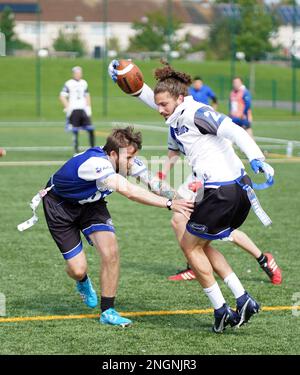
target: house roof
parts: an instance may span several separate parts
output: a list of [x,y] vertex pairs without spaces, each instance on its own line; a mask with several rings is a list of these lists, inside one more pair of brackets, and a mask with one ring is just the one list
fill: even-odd
[[[66,22],[75,22],[80,17],[83,22],[101,22],[104,18],[104,13],[103,0],[39,0],[41,11],[41,21]],[[107,20],[110,22],[132,22],[140,19],[148,13],[156,11],[160,11],[167,15],[168,4],[168,0],[107,0]],[[172,5],[172,13],[184,23],[192,22],[191,17],[189,13],[184,6],[181,0],[173,0]],[[16,20],[30,21],[36,19],[36,15],[32,13],[16,13]],[[37,4],[36,0],[4,0],[3,3],[12,4]]]
[[[166,0],[107,0],[107,18],[108,22],[126,22],[131,23],[140,19],[144,16],[155,11],[159,11],[167,15],[171,3],[172,5],[172,14],[184,23],[203,24],[211,24],[215,18],[230,16],[234,7],[230,4],[213,4],[208,0],[174,0],[170,1]],[[104,9],[103,5],[105,0],[5,0],[0,2],[0,13],[4,4],[14,4],[15,8],[16,21],[33,21],[37,19],[34,10],[39,3],[41,10],[41,20],[48,22],[74,22],[80,20],[86,22],[102,22],[104,18]],[[295,7],[296,13],[292,6],[276,6],[274,9],[278,16],[279,20],[282,24],[288,24],[293,22],[295,13],[295,20],[298,25],[300,24],[300,6]]]

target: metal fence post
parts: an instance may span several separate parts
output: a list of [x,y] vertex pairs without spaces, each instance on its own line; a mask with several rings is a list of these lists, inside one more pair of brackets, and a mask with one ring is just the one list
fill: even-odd
[[277,82],[276,80],[272,80],[272,107],[275,108],[276,108],[277,104]]

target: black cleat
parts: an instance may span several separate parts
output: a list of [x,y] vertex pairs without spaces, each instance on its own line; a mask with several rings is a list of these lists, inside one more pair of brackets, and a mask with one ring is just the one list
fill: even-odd
[[215,322],[212,328],[214,333],[221,333],[225,330],[226,326],[230,325],[232,327],[238,326],[240,321],[240,317],[238,313],[234,311],[225,303],[222,307],[214,311]]
[[259,312],[260,306],[246,291],[245,294],[238,298],[237,301],[237,307],[236,311],[240,318],[240,323],[239,321],[238,327],[239,327],[245,323],[247,323],[251,317],[253,315]]

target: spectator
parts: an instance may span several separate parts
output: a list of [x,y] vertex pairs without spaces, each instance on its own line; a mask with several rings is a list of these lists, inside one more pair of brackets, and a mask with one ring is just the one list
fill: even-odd
[[253,132],[251,126],[253,120],[252,116],[251,103],[251,95],[249,91],[245,86],[241,78],[239,77],[235,77],[232,82],[233,86],[233,89],[230,94],[230,113],[229,115],[234,123],[245,129],[253,139]]
[[189,95],[192,95],[194,100],[201,103],[209,105],[211,100],[212,104],[211,103],[212,106],[216,111],[217,107],[217,98],[215,94],[212,89],[208,86],[203,84],[203,81],[201,77],[195,75],[192,86],[189,89]]

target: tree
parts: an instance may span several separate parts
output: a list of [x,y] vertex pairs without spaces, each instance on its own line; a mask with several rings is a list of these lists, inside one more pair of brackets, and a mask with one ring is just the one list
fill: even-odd
[[31,45],[17,38],[15,32],[14,33],[15,23],[15,16],[10,7],[5,7],[2,13],[2,15],[0,21],[0,31],[5,35],[6,45],[6,50],[7,54],[11,54],[14,50],[25,49],[32,49]]
[[243,52],[247,61],[253,61],[258,60],[264,56],[266,52],[271,52],[273,48],[270,42],[270,38],[277,29],[277,24],[271,13],[268,13],[262,1],[244,0],[229,1],[234,6],[235,12],[231,17],[224,17],[216,21],[212,26],[209,37],[209,47],[213,50],[216,57],[222,59],[229,58],[232,54],[233,50]]
[[10,53],[12,49],[14,41],[16,39],[14,31],[15,23],[15,19],[14,14],[11,9],[10,7],[5,7],[2,13],[1,19],[0,22],[0,28],[1,32],[5,35],[6,43],[6,47],[7,53]]
[[295,1],[297,4],[297,0],[281,0],[279,3],[279,5],[287,5],[291,6],[295,5]]
[[64,34],[62,30],[60,30],[58,36],[55,40],[53,44],[53,46],[56,51],[77,52],[78,56],[82,56],[86,53],[83,41],[82,41],[77,33],[73,33],[69,35]]
[[240,8],[240,18],[241,20],[239,33],[236,37],[237,50],[244,52],[247,61],[253,61],[258,60],[264,56],[266,52],[271,52],[273,49],[270,39],[272,34],[276,29],[276,25],[272,19],[272,15],[266,11],[264,5],[258,1],[246,0],[239,0]]
[[213,25],[210,31],[209,37],[208,48],[207,53],[209,57],[215,58],[223,60],[230,59],[232,51],[232,34],[237,34],[239,30],[240,25],[240,21],[236,19],[233,23],[231,18],[221,18]]
[[177,30],[181,28],[181,22],[177,19],[173,17],[172,22],[172,29],[170,31],[170,26],[168,18],[159,12],[154,12],[146,15],[141,21],[137,21],[133,23],[132,28],[137,32],[135,36],[130,38],[130,45],[128,50],[133,51],[164,51],[164,45],[170,45],[170,32],[172,31],[172,38],[171,42],[173,50],[178,48],[178,46],[180,43],[174,36]]

